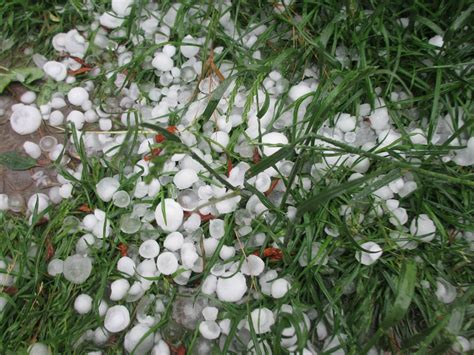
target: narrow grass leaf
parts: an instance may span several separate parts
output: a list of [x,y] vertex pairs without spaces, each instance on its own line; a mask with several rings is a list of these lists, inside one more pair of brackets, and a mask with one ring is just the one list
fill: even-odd
[[293,147],[284,147],[275,153],[262,159],[261,161],[251,167],[247,172],[247,178],[250,178],[256,175],[270,167],[274,166],[278,162],[287,158],[293,154]]
[[230,83],[235,79],[231,76],[227,78],[222,82],[220,84],[212,93],[208,104],[205,109],[202,115],[205,121],[209,120],[211,117],[224,93],[225,93],[230,84]]

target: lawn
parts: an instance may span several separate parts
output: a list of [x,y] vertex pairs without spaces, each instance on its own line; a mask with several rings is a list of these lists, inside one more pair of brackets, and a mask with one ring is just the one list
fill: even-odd
[[[60,138],[58,142],[34,141],[15,152],[0,152],[3,171],[44,167],[58,171],[58,179],[38,185],[38,193],[25,200],[0,192],[0,354],[147,354],[442,354],[469,353],[474,350],[474,104],[474,59],[473,4],[467,1],[414,2],[394,1],[203,1],[89,0],[49,1],[3,0],[0,5],[0,93],[21,102],[13,107],[0,107],[0,125],[9,125],[18,137],[45,130]],[[12,88],[20,82],[24,88],[20,95]]]

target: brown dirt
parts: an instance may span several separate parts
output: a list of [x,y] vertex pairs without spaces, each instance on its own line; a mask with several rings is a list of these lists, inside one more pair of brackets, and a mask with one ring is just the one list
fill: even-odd
[[[37,192],[47,193],[50,187],[53,186],[56,180],[56,173],[54,167],[44,153],[38,160],[40,166],[24,171],[14,171],[0,165],[0,193],[5,193],[9,195],[20,193],[26,200],[33,194]],[[30,141],[38,143],[43,136],[52,135],[56,137],[60,143],[64,140],[60,133],[54,131],[44,123],[38,131],[30,135],[19,135],[12,130],[9,122],[9,118],[11,114],[11,106],[19,101],[17,98],[26,90],[20,85],[12,84],[9,88],[9,95],[0,95],[0,107],[6,107],[4,116],[0,116],[0,153],[11,151],[15,151],[25,155],[22,145],[26,141]],[[39,186],[32,177],[36,173],[42,171],[50,178],[50,182],[45,186]]]

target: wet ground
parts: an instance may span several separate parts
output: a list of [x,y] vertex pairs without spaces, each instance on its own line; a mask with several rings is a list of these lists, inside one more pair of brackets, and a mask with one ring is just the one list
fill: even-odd
[[[5,193],[10,196],[20,194],[26,201],[33,193],[40,192],[47,193],[50,187],[54,186],[56,173],[53,166],[44,153],[38,160],[38,166],[29,170],[21,171],[10,170],[4,166],[0,165],[0,193]],[[38,144],[39,140],[44,136],[51,135],[55,136],[61,143],[63,139],[60,132],[56,132],[44,123],[38,131],[30,135],[19,135],[12,130],[9,122],[9,118],[11,114],[11,106],[19,102],[18,98],[25,90],[22,86],[13,84],[9,88],[9,93],[0,95],[0,107],[4,107],[5,111],[4,115],[0,117],[0,153],[11,151],[15,151],[21,154],[25,154],[23,147],[24,141],[31,141]]]

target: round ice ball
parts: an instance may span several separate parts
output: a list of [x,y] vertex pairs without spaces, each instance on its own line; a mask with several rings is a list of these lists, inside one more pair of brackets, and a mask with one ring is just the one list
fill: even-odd
[[63,265],[63,273],[66,279],[71,282],[75,284],[81,284],[87,280],[91,273],[92,269],[92,262],[90,258],[75,254],[66,258]]

